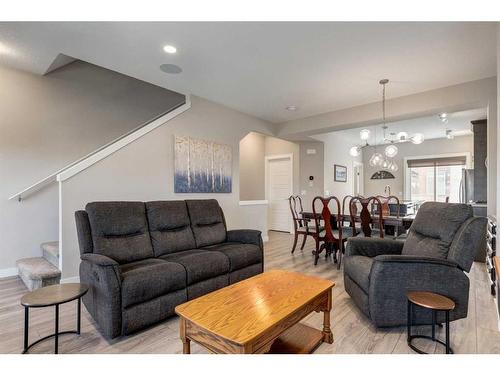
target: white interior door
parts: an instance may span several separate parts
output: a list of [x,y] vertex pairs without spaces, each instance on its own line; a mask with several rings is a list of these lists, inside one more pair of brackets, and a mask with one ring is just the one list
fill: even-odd
[[272,230],[290,232],[291,228],[292,219],[288,201],[289,196],[292,194],[292,163],[291,158],[281,158],[279,159],[272,159],[268,160],[268,191],[269,213],[269,229]]

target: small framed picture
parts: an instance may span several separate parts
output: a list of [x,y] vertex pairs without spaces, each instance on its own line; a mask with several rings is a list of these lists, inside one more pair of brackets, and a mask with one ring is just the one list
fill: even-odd
[[348,167],[335,164],[334,167],[334,181],[339,182],[347,182],[347,168]]

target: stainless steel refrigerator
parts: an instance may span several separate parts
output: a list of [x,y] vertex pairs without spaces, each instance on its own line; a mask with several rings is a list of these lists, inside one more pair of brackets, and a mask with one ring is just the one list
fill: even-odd
[[462,169],[462,178],[460,184],[460,203],[469,203],[474,202],[474,169]]

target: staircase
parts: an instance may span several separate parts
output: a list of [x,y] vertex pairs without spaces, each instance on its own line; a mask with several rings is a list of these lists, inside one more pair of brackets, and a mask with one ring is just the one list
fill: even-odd
[[18,273],[25,284],[30,291],[46,286],[60,283],[61,273],[59,269],[59,242],[47,242],[41,244],[42,253],[42,257],[25,258],[17,261]]

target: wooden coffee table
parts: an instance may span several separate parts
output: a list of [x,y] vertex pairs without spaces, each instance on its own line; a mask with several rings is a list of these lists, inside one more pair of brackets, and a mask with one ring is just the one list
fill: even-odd
[[[312,353],[322,342],[333,343],[333,337],[330,327],[330,313],[332,306],[332,289],[335,284],[331,281],[298,273],[281,270],[271,270],[177,306],[175,310],[180,317],[180,337],[183,343],[183,353],[190,354],[190,340],[196,342],[215,353]],[[324,313],[323,331],[299,323],[301,320],[314,311]]]

